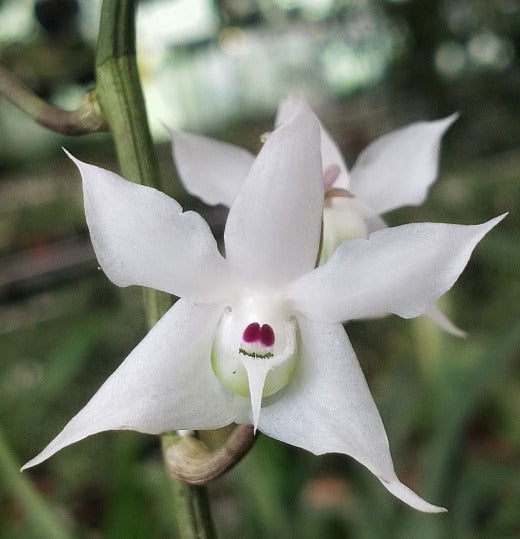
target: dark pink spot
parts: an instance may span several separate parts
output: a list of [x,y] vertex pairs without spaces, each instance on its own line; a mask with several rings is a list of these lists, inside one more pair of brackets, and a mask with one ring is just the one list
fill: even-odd
[[323,186],[325,192],[329,190],[340,174],[341,172],[339,165],[335,164],[331,164],[324,169],[323,176]]
[[261,329],[259,323],[255,322],[248,325],[244,331],[242,338],[244,342],[251,343],[255,342],[261,339]]
[[249,324],[245,329],[242,336],[242,340],[247,343],[259,343],[265,347],[272,347],[275,341],[275,336],[274,332],[272,328],[269,324],[263,324],[261,327],[259,323],[255,322]]
[[275,341],[275,335],[273,330],[269,324],[263,324],[260,330],[260,334],[259,339],[262,344],[267,347],[271,347]]

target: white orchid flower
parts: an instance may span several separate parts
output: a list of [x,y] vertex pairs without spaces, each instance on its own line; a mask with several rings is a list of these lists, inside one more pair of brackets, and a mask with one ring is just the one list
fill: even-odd
[[[437,177],[440,146],[442,135],[457,118],[457,113],[441,120],[415,123],[382,136],[368,146],[359,156],[353,168],[349,171],[338,147],[326,129],[320,123],[321,137],[322,173],[325,196],[323,215],[323,230],[319,264],[325,263],[342,242],[351,238],[367,238],[372,232],[388,227],[381,216],[389,211],[408,205],[419,205],[425,200],[429,188]],[[244,149],[204,137],[170,130],[174,158],[179,175],[187,191],[211,205],[220,204],[231,206],[235,196],[253,164],[254,156]],[[424,313],[447,332],[457,336],[466,335],[433,303]],[[294,112],[302,100],[287,98],[279,104],[275,126],[284,123]],[[206,155],[206,159],[200,159],[200,155]]]
[[54,440],[23,468],[41,463],[59,450],[90,435],[110,429],[130,429],[153,434],[182,429],[215,429],[231,423],[250,424],[269,436],[318,454],[337,452],[352,456],[374,473],[391,493],[418,510],[437,513],[443,509],[427,503],[396,478],[384,427],[341,321],[389,312],[407,317],[420,315],[428,305],[452,286],[467,262],[475,245],[501,218],[479,225],[417,224],[381,230],[369,238],[344,242],[326,264],[314,270],[320,241],[323,202],[319,123],[310,110],[301,104],[290,119],[274,131],[256,159],[231,206],[224,234],[226,257],[222,256],[207,224],[197,213],[183,211],[177,202],[157,190],[127,182],[118,175],[72,158],[82,174],[87,222],[100,265],[111,280],[119,286],[138,285],[155,288],[181,297]]

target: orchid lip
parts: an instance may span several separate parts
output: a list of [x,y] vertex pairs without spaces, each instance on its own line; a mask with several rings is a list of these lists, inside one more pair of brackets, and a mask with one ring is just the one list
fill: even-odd
[[[247,298],[243,304],[235,308],[226,308],[219,321],[213,343],[211,358],[211,363],[214,374],[224,388],[234,394],[250,398],[253,422],[256,428],[260,414],[262,398],[276,393],[289,383],[295,368],[299,355],[299,332],[296,319],[288,314],[281,304],[271,301],[266,297],[260,298],[253,296]],[[260,317],[251,321],[251,316]]]

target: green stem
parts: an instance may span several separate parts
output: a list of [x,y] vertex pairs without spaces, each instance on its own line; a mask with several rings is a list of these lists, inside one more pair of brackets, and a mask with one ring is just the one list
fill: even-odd
[[96,87],[98,100],[112,132],[122,173],[127,180],[161,189],[161,182],[151,136],[149,131],[144,99],[140,83],[135,54],[135,2],[131,0],[104,0],[102,8],[99,37],[96,58]]
[[87,93],[77,109],[72,111],[64,110],[40,98],[4,67],[0,66],[0,93],[37,123],[56,132],[72,135],[79,135],[106,130],[106,125],[93,93]]
[[65,529],[59,520],[50,510],[42,498],[34,489],[31,484],[24,475],[20,473],[19,464],[15,462],[2,432],[0,430],[0,483],[2,490],[9,494],[14,496],[23,507],[34,530],[37,530],[37,537],[53,539],[69,539],[70,535]]
[[[103,0],[96,60],[96,85],[97,97],[113,136],[122,174],[127,180],[157,188],[162,187],[151,136],[149,130],[143,95],[138,74],[135,50],[135,12],[136,6],[134,0]],[[174,480],[173,492],[180,536],[184,539],[199,538],[211,538],[215,536],[206,493],[204,487],[193,487]],[[170,304],[169,296],[152,290],[145,290],[145,310],[149,325],[153,325]]]
[[201,486],[193,486],[177,480],[172,480],[172,491],[176,504],[175,508],[176,522],[180,538],[189,538],[212,539],[216,538],[216,535],[211,516],[209,501],[206,488]]

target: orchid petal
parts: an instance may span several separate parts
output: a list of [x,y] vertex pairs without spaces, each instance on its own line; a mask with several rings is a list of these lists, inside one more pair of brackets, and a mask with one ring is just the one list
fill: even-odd
[[314,267],[319,244],[324,197],[322,184],[318,121],[308,107],[302,103],[290,120],[278,128],[270,135],[256,159],[250,172],[231,206],[224,235],[227,260],[241,270],[254,282],[274,286],[291,280]]
[[202,199],[205,203],[213,205],[220,204],[230,206],[240,186],[246,178],[254,160],[254,156],[249,152],[239,147],[226,143],[216,141],[206,137],[173,130],[169,130],[172,142],[172,148],[173,156],[180,179],[188,192]]
[[354,239],[345,241],[339,246],[326,264],[303,276],[287,288],[287,296],[292,302],[295,310],[313,319],[325,322],[335,322],[394,313],[405,318],[411,318],[424,313],[435,300],[451,288],[466,265],[475,246],[486,233],[504,218],[505,214],[480,225],[457,225],[428,223],[404,225],[375,232],[367,239]]
[[158,434],[169,430],[217,428],[229,424],[236,419],[231,400],[224,395],[211,369],[210,362],[211,345],[218,318],[222,311],[221,307],[199,307],[181,299],[167,312],[101,387],[83,409],[69,422],[58,436],[37,456],[24,465],[23,469],[39,464],[63,448],[93,434],[108,430],[130,429],[151,434]]
[[129,182],[112,172],[82,162],[69,155],[82,173],[86,216],[92,242],[100,265],[109,278],[118,286],[141,285],[185,297],[194,301],[214,302],[222,299],[230,289],[234,289],[236,284],[226,261],[219,253],[216,242],[207,224],[196,212],[182,212],[182,207],[174,200],[152,188]]
[[275,128],[279,127],[283,124],[290,120],[300,105],[304,101],[298,98],[290,96],[286,98],[279,102],[276,115],[275,122]]
[[369,235],[377,231],[389,227],[385,220],[381,217],[375,214],[370,214],[367,216],[365,216],[365,220],[368,232]]
[[[466,336],[466,332],[462,330],[458,327],[444,314],[440,308],[435,305],[431,305],[425,312],[425,315],[440,328],[454,336],[462,338]],[[374,232],[389,227],[380,216],[376,215],[364,204],[360,203],[359,199],[353,199],[353,202],[356,202],[360,215],[365,215],[364,219],[369,235]]]
[[393,209],[407,205],[417,205],[423,202],[426,197],[428,189],[437,177],[440,145],[443,134],[457,118],[459,114],[454,114],[446,118],[431,122],[418,122],[380,137],[366,148],[360,155],[351,172],[351,193],[365,201],[375,210],[381,214]]
[[[343,157],[341,151],[328,132],[320,122],[320,128],[321,132],[320,139],[321,143],[322,167],[324,173],[331,165],[337,165],[340,170],[338,177],[334,182],[334,187],[348,189],[350,184],[350,176]],[[287,121],[297,108],[302,101],[293,97],[289,97],[281,101],[278,107],[275,125],[278,126]]]
[[334,452],[347,454],[357,460],[375,474],[387,489],[407,504],[421,511],[438,512],[445,510],[427,503],[399,481],[395,473],[383,424],[371,395],[358,361],[342,326],[338,324],[319,324],[299,316],[302,345],[302,353],[291,382],[279,397],[274,396],[264,400],[259,423],[259,430],[274,438],[317,454]]

